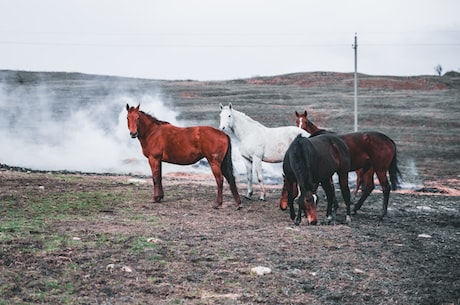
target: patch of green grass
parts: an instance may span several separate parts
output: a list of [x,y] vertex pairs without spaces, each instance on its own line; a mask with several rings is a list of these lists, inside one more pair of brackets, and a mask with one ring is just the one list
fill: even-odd
[[134,253],[140,253],[145,251],[150,250],[157,248],[157,244],[148,241],[146,237],[137,237],[132,240],[130,251]]
[[105,208],[110,205],[113,205],[120,202],[121,199],[119,195],[100,191],[81,191],[79,192],[71,192],[55,193],[38,199],[31,207],[31,212],[36,214],[36,216],[44,216],[58,218],[65,216],[74,215],[87,216],[97,212]]

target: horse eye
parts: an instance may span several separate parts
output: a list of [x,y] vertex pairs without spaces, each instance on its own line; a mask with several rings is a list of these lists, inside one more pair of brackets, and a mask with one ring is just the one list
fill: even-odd
[[232,115],[228,115],[229,119],[231,116]]

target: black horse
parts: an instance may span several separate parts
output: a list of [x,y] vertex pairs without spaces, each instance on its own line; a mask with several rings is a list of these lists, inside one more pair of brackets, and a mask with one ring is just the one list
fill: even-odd
[[[344,141],[334,134],[324,134],[311,138],[297,137],[290,145],[285,155],[283,163],[284,179],[284,185],[283,189],[287,191],[287,202],[290,209],[290,218],[294,220],[296,225],[300,225],[302,211],[304,211],[310,224],[317,224],[316,205],[314,201],[313,196],[319,184],[321,184],[326,194],[328,203],[327,208],[327,220],[334,220],[337,208],[337,204],[334,187],[332,181],[332,175],[337,172],[342,195],[346,204],[347,210],[347,215],[346,219],[347,223],[351,223],[350,200],[350,192],[348,184],[348,173],[350,169],[350,160],[349,151]],[[298,200],[299,210],[297,217],[293,205],[294,195],[298,183],[301,193]],[[334,203],[334,211],[331,209]]]

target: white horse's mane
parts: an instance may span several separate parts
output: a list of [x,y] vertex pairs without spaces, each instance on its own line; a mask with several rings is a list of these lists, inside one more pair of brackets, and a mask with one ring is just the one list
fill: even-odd
[[[244,113],[240,111],[236,110],[232,108],[233,109],[229,109],[239,115],[248,121],[252,123],[254,123],[260,126],[260,127],[267,128],[267,127],[258,121],[255,120],[250,117]],[[226,106],[224,106],[228,108],[230,107]]]

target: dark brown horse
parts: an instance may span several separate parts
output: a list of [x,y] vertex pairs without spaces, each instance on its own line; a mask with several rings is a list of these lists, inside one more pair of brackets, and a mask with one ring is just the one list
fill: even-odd
[[[348,185],[348,174],[350,167],[350,156],[349,151],[344,141],[334,134],[325,134],[311,138],[307,138],[299,136],[293,141],[286,152],[283,163],[284,179],[284,188],[287,192],[287,204],[290,209],[290,216],[297,226],[301,223],[302,212],[306,213],[309,224],[317,224],[316,204],[313,196],[320,182],[326,193],[328,203],[327,208],[327,220],[334,220],[337,205],[334,187],[332,183],[332,175],[337,172],[342,195],[347,207],[347,214],[346,221],[351,223],[350,202],[350,191]],[[297,189],[297,184],[300,188],[300,196],[298,200],[299,210],[296,218],[293,203]],[[334,203],[334,210],[331,209]]]
[[[349,148],[351,161],[351,171],[357,171],[357,184],[355,194],[362,182],[363,189],[361,197],[353,210],[355,214],[361,207],[363,203],[375,187],[374,180],[374,173],[376,174],[382,188],[384,198],[382,210],[380,218],[386,216],[389,199],[390,189],[394,190],[398,187],[399,183],[400,172],[397,165],[397,154],[396,145],[394,141],[383,133],[375,132],[355,132],[341,135],[338,136],[343,139]],[[300,127],[308,132],[313,136],[316,134],[330,133],[329,131],[319,128],[308,120],[308,115],[307,111],[301,114],[296,111],[296,126]],[[390,175],[391,187],[387,177],[387,171]]]
[[153,201],[159,202],[163,199],[164,195],[162,184],[161,161],[183,165],[193,164],[203,158],[207,159],[209,163],[217,184],[217,198],[213,207],[217,208],[221,206],[223,201],[223,177],[226,178],[230,186],[237,208],[241,208],[241,201],[237,189],[233,172],[233,166],[231,156],[231,144],[229,136],[217,129],[207,126],[200,126],[184,128],[177,127],[167,122],[161,121],[150,115],[139,110],[139,105],[136,107],[127,106],[128,129],[132,138],[138,138],[144,155],[148,160],[151,168],[154,187]]

